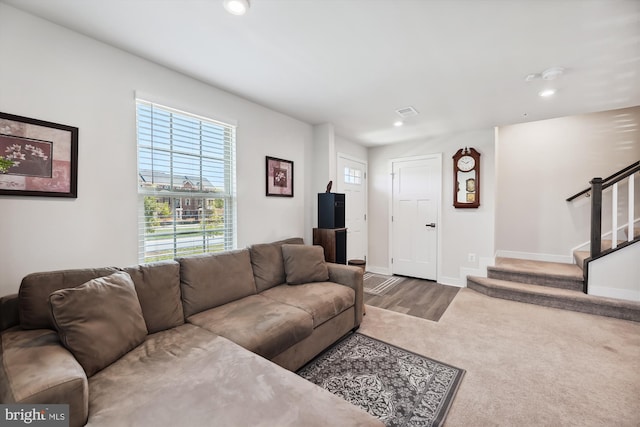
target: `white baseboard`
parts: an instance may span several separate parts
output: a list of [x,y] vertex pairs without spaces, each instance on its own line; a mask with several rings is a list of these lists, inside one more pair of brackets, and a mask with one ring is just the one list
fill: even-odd
[[467,276],[487,277],[487,267],[495,265],[495,257],[479,257],[478,268],[474,268],[460,267],[460,278],[448,277],[442,277],[440,283],[454,286],[465,287],[467,286]]
[[626,300],[640,302],[640,291],[637,291],[625,289],[612,288],[608,287],[588,286],[588,295],[607,297]]
[[460,287],[466,287],[466,275],[464,279],[464,280],[460,277],[453,277],[441,276],[439,277],[438,278],[437,283],[445,285]]
[[[437,279],[437,283],[447,285],[459,287],[466,287],[466,275],[462,277],[453,277],[439,276]],[[389,268],[382,267],[376,266],[367,266],[367,271],[372,273],[384,275],[391,275],[391,272]]]
[[386,275],[391,275],[390,270],[389,268],[385,267],[383,267],[368,265],[366,269],[369,273],[370,272],[377,274]]
[[508,251],[500,250],[496,252],[496,257],[513,258],[529,260],[538,261],[554,262],[559,263],[574,264],[573,256],[569,255],[558,255],[548,254],[532,253],[513,251]]
[[[466,287],[467,280],[467,276],[471,275],[472,276],[487,277],[487,267],[495,265],[495,258],[491,257],[479,257],[478,268],[460,268],[460,277],[446,276],[438,276],[437,283],[451,286],[462,287]],[[391,275],[391,270],[387,267],[373,266],[367,265],[367,271],[378,274],[385,275]]]

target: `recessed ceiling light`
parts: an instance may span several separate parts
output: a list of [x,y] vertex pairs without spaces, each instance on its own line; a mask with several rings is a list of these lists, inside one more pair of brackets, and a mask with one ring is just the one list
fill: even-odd
[[553,80],[561,76],[564,72],[564,68],[560,67],[553,67],[543,71],[541,74],[542,79],[545,80]]
[[530,82],[538,79],[547,80],[553,80],[563,75],[565,71],[565,69],[561,67],[551,67],[539,73],[530,73],[524,77],[525,82]]
[[397,121],[392,124],[396,127],[400,127],[403,126],[403,122],[401,121]]
[[250,7],[249,0],[224,0],[223,4],[225,9],[230,13],[234,15],[244,15]]
[[556,93],[555,89],[546,89],[539,92],[539,96],[544,97],[548,97],[552,96]]

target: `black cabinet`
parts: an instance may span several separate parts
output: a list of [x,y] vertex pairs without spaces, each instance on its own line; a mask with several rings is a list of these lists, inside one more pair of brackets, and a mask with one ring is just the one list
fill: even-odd
[[341,228],[345,228],[345,194],[341,193],[318,193],[318,228],[324,228],[328,229]]

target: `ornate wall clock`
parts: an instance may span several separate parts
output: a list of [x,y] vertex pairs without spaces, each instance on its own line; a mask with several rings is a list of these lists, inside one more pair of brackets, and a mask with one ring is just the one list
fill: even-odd
[[457,151],[453,157],[453,205],[457,208],[478,208],[480,205],[480,153],[473,148],[469,148],[465,147]]

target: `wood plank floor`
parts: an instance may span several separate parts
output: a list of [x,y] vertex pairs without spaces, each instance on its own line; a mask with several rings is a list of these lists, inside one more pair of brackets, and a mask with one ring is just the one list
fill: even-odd
[[438,321],[460,289],[457,287],[439,284],[433,281],[405,277],[403,281],[390,290],[384,295],[375,295],[364,293],[364,300],[365,304],[414,316],[434,321]]

